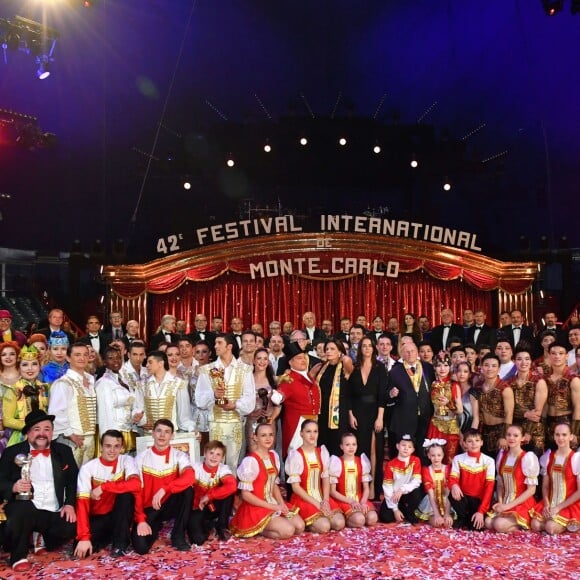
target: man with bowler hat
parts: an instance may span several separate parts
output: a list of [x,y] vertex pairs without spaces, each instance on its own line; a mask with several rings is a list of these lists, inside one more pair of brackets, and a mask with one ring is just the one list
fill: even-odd
[[52,441],[54,417],[41,409],[27,414],[22,434],[26,437],[25,441],[7,448],[0,459],[0,498],[8,502],[5,509],[7,518],[5,547],[10,553],[10,564],[15,572],[26,572],[32,568],[28,558],[30,537],[32,532],[38,532],[43,536],[46,549],[54,550],[75,536],[76,530],[76,516],[75,507],[78,470],[70,447]]

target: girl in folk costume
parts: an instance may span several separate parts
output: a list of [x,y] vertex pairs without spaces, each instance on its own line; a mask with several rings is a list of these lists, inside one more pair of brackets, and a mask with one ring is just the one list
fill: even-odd
[[518,425],[510,425],[507,430],[506,436],[508,451],[502,451],[498,456],[496,464],[498,501],[492,505],[492,510],[488,513],[485,523],[486,528],[503,533],[510,533],[518,530],[518,528],[529,529],[531,520],[530,511],[536,503],[534,499],[540,468],[537,456],[531,451],[526,452],[522,448],[525,433],[523,428]]
[[316,421],[308,419],[302,422],[300,434],[303,442],[301,447],[292,451],[286,461],[285,468],[287,476],[287,483],[292,485],[292,501],[300,509],[300,513],[310,531],[317,533],[325,533],[331,530],[342,530],[345,526],[345,520],[339,505],[330,495],[329,468],[330,457],[325,446],[317,447],[318,433],[318,425]]
[[580,530],[580,452],[575,453],[570,447],[572,436],[569,423],[560,423],[555,426],[554,437],[557,447],[555,452],[548,450],[540,460],[542,477],[542,494],[543,498],[531,511],[532,521],[531,526],[534,531],[545,531],[549,534],[560,534],[567,530],[572,532]]
[[250,537],[260,534],[271,539],[287,539],[295,535],[301,534],[305,528],[304,522],[298,514],[298,508],[284,501],[278,486],[279,481],[280,461],[275,451],[271,450],[274,443],[274,430],[271,424],[260,424],[256,427],[254,438],[256,445],[256,450],[244,458],[237,470],[242,501],[230,524],[230,529],[235,536],[242,537]]
[[444,439],[447,443],[445,447],[444,463],[449,463],[457,453],[459,447],[460,433],[459,418],[463,412],[462,393],[459,384],[451,381],[450,366],[450,360],[447,353],[441,352],[435,361],[434,369],[437,377],[431,386],[431,400],[435,409],[427,431],[427,439]]
[[448,498],[449,494],[449,489],[447,485],[447,480],[450,470],[450,465],[443,464],[444,454],[444,447],[448,442],[444,439],[426,439],[423,445],[427,450],[427,456],[432,465],[422,467],[421,475],[424,489],[426,494],[414,514],[421,520],[427,521],[431,526],[439,528],[451,528],[453,524],[452,509]]
[[2,404],[4,425],[12,430],[8,445],[12,445],[21,442],[24,438],[21,432],[25,422],[25,417],[32,411],[42,410],[46,411],[48,407],[48,385],[38,380],[40,369],[39,353],[36,348],[24,346],[20,352],[18,366],[21,377],[17,382],[6,390]]
[[330,460],[329,472],[330,476],[330,496],[337,501],[346,518],[346,526],[354,528],[376,525],[378,518],[374,505],[368,500],[370,488],[369,484],[372,480],[370,461],[364,453],[360,456],[356,456],[357,446],[356,437],[351,433],[344,433],[341,437],[340,447],[343,452],[342,457],[332,456]]
[[521,426],[525,433],[524,440],[525,448],[539,456],[544,452],[545,439],[544,422],[542,415],[547,400],[548,390],[546,382],[539,374],[532,372],[532,358],[529,347],[520,347],[516,348],[515,362],[518,373],[508,381],[514,393],[514,406],[513,423]]

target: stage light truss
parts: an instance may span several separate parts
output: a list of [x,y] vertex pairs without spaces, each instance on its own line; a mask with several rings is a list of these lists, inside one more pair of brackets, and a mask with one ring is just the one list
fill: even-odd
[[29,150],[49,148],[55,146],[57,142],[57,138],[55,134],[44,131],[38,124],[38,118],[33,116],[4,109],[0,109],[0,128],[1,134],[0,145],[17,146],[23,147]]
[[54,52],[59,35],[57,31],[42,24],[26,18],[16,15],[13,20],[0,18],[0,40],[4,63],[7,64],[10,51],[19,51],[32,56],[38,68],[37,75],[39,79],[47,78],[50,73],[50,65],[53,61]]

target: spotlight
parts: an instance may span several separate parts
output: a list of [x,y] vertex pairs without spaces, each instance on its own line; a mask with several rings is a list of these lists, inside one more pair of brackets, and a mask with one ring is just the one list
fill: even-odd
[[341,137],[338,142],[340,146],[346,146],[347,142],[346,138],[342,137]]
[[37,77],[39,80],[43,80],[48,78],[49,77],[51,73],[50,72],[48,63],[41,60],[39,60],[38,64]]
[[417,168],[418,166],[418,162],[416,158],[414,157],[413,156],[410,162],[410,166],[413,168]]
[[380,145],[376,144],[373,149],[373,152],[376,154],[380,154],[381,150],[381,149]]
[[188,179],[183,184],[183,188],[186,190],[190,190],[191,188],[191,184]]
[[300,145],[305,146],[308,144],[308,139],[305,137],[301,137],[299,141]]
[[226,162],[226,165],[231,168],[234,167],[235,163],[232,157],[229,157]]
[[450,182],[446,177],[443,184],[443,189],[446,191],[450,191],[451,189],[451,184]]
[[266,143],[263,148],[266,153],[267,153],[271,152],[272,148],[271,147],[268,143]]
[[551,16],[555,15],[563,9],[563,0],[542,0],[542,2],[546,15]]

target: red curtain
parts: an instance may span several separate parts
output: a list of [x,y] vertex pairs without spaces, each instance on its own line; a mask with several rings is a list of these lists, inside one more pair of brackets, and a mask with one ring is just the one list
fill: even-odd
[[[301,318],[304,311],[312,310],[317,316],[318,324],[324,318],[331,318],[337,331],[341,315],[353,317],[363,313],[370,321],[377,313],[386,319],[395,315],[401,322],[405,312],[411,312],[418,316],[425,313],[436,325],[440,323],[440,312],[443,307],[451,308],[459,322],[464,308],[480,308],[491,314],[492,293],[477,289],[459,279],[448,281],[437,280],[425,272],[418,271],[409,273],[402,273],[395,279],[363,275],[335,281],[314,280],[293,276],[278,277],[252,280],[246,275],[228,272],[211,281],[203,282],[186,282],[171,294],[152,295],[153,309],[152,324],[156,325],[164,313],[172,313],[179,319],[184,319],[192,326],[195,313],[202,312],[208,316],[221,315],[228,329],[231,317],[240,316],[248,328],[254,321],[263,324],[265,329],[270,320],[290,321],[297,327],[301,327]],[[440,273],[449,275],[449,271]]]

